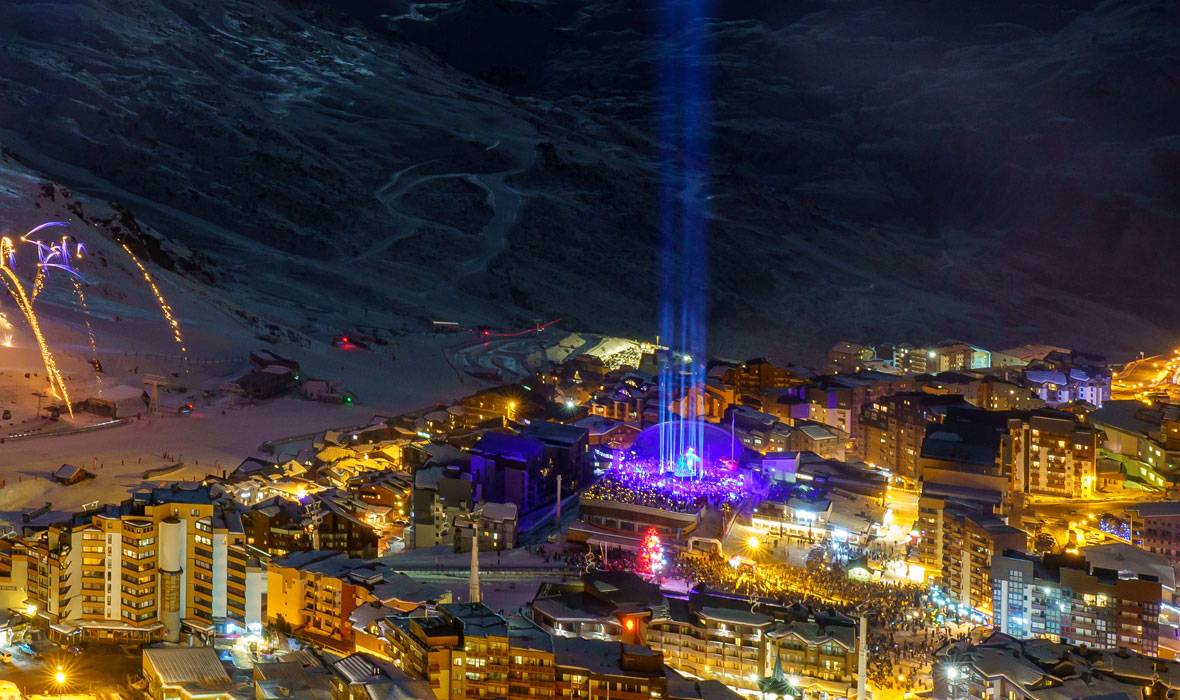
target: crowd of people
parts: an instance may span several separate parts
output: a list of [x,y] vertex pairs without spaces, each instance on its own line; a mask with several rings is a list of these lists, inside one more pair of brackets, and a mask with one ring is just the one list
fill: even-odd
[[869,663],[866,676],[874,687],[903,691],[923,689],[924,684],[919,672],[931,665],[934,653],[942,646],[953,639],[961,639],[966,633],[955,634],[947,627],[932,628],[915,623],[903,624],[901,630],[876,630],[868,637],[868,653]]
[[[810,607],[829,609],[853,616],[864,614],[871,627],[887,630],[899,630],[907,625],[907,613],[927,609],[928,597],[924,588],[913,584],[896,585],[849,579],[841,570],[824,567],[796,567],[778,563],[763,563],[752,566],[735,566],[721,557],[679,554],[669,558],[660,578],[665,581],[680,580],[692,585],[700,582],[712,590],[733,592],[788,604],[799,602]],[[573,558],[571,563],[587,569],[637,571],[637,559],[634,553],[613,552],[606,558],[592,550]]]
[[706,468],[705,478],[678,477],[669,472],[662,472],[660,465],[651,460],[627,462],[612,468],[600,479],[585,491],[584,497],[686,513],[696,513],[703,505],[718,508],[736,503],[747,490],[743,475],[712,467]]
[[[816,566],[798,567],[772,562],[736,566],[719,556],[680,555],[670,558],[660,578],[666,582],[681,580],[690,586],[700,583],[711,589],[773,600],[784,605],[800,603],[815,609],[835,611],[853,617],[864,615],[869,629],[869,665],[867,674],[874,687],[901,691],[919,688],[918,670],[929,668],[933,653],[953,636],[950,626],[938,626],[931,617],[933,608],[926,588],[913,584],[893,584],[849,579],[839,567]],[[636,570],[635,556],[615,551],[606,557],[590,552],[578,556],[576,563],[590,569]]]

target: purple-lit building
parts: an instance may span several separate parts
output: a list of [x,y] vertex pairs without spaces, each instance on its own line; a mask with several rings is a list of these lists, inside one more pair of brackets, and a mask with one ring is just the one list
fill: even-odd
[[528,513],[547,503],[555,500],[557,470],[545,462],[545,444],[540,440],[526,436],[495,432],[490,432],[483,435],[470,449],[472,471],[492,478],[485,478],[485,499],[489,501],[516,504],[521,513]]
[[538,440],[543,444],[543,457],[546,467],[554,469],[563,478],[562,491],[566,494],[579,490],[588,484],[592,475],[589,442],[590,431],[585,427],[574,424],[565,424],[548,421],[533,421],[522,431],[521,435]]

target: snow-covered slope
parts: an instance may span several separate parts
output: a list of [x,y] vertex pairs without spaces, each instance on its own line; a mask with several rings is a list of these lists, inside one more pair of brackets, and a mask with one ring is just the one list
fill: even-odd
[[[266,439],[326,425],[349,425],[366,422],[373,413],[401,413],[459,396],[465,388],[441,351],[444,340],[421,332],[406,335],[381,324],[378,315],[362,323],[348,312],[313,313],[298,303],[280,303],[268,295],[252,295],[247,287],[217,284],[224,273],[194,250],[168,240],[125,210],[44,180],[0,153],[0,235],[17,241],[13,263],[25,292],[31,294],[37,263],[36,247],[18,241],[23,233],[46,221],[66,222],[67,226],[44,229],[32,237],[50,244],[66,234],[72,252],[79,241],[85,248],[73,262],[78,278],[52,268],[32,306],[73,401],[141,388],[146,374],[162,375],[168,385],[161,399],[171,409],[190,401],[209,407],[235,403],[218,386],[249,371],[248,352],[267,347],[302,364],[304,376],[328,380],[357,395],[357,406],[341,407],[338,415],[304,402],[300,412],[321,422],[279,419],[269,431],[241,431],[228,438],[256,445]],[[0,309],[11,324],[11,346],[0,346],[0,409],[10,409],[14,416],[0,421],[0,437],[37,425],[35,392],[46,392],[45,373],[31,327],[5,292]],[[369,339],[369,348],[337,347],[331,342],[338,334],[359,332]],[[179,326],[179,341],[161,306],[161,297]]]
[[[17,0],[0,6],[0,141],[23,167],[101,200],[119,202],[162,236],[188,248],[189,279],[293,325],[343,318],[405,328],[430,317],[505,324],[562,316],[575,328],[623,335],[652,333],[659,237],[653,89],[661,46],[655,5],[624,0],[462,0],[428,3],[345,0],[76,0],[66,3]],[[1162,0],[985,3],[968,13],[954,3],[813,0],[775,3],[735,0],[717,4],[712,245],[713,343],[725,353],[777,350],[814,354],[838,337],[931,339],[957,335],[994,345],[1034,339],[1115,352],[1165,345],[1180,317],[1167,301],[1178,289],[1167,264],[1177,256],[1178,155],[1175,6]]]

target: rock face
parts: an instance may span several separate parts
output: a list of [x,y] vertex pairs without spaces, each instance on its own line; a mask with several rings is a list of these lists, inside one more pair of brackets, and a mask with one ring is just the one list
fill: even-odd
[[[561,316],[576,327],[612,333],[653,333],[659,269],[659,58],[683,39],[660,33],[664,0],[471,0],[418,3],[401,0],[81,0],[61,4],[17,0],[0,9],[0,141],[21,163],[79,191],[119,202],[155,230],[215,260],[228,287],[251,277],[251,294],[328,310],[354,305],[413,318],[454,316],[471,323],[508,323]],[[813,356],[837,338],[926,340],[958,335],[989,346],[1033,340],[1118,352],[1160,347],[1180,319],[1174,305],[1180,200],[1179,6],[1164,0],[954,3],[907,0],[723,1],[708,21],[714,53],[710,201],[712,339],[718,351],[735,354],[766,347]]]

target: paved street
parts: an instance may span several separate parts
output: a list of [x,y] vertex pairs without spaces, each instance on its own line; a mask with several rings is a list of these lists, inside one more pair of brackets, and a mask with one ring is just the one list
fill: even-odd
[[[88,645],[79,656],[70,655],[55,645],[40,643],[36,646],[42,656],[35,659],[13,648],[14,663],[0,665],[0,678],[14,682],[24,694],[90,693],[109,695],[116,693],[126,694],[129,676],[140,675],[142,668],[141,656],[138,649],[115,646]],[[67,681],[60,687],[55,683],[54,677],[60,664]]]

